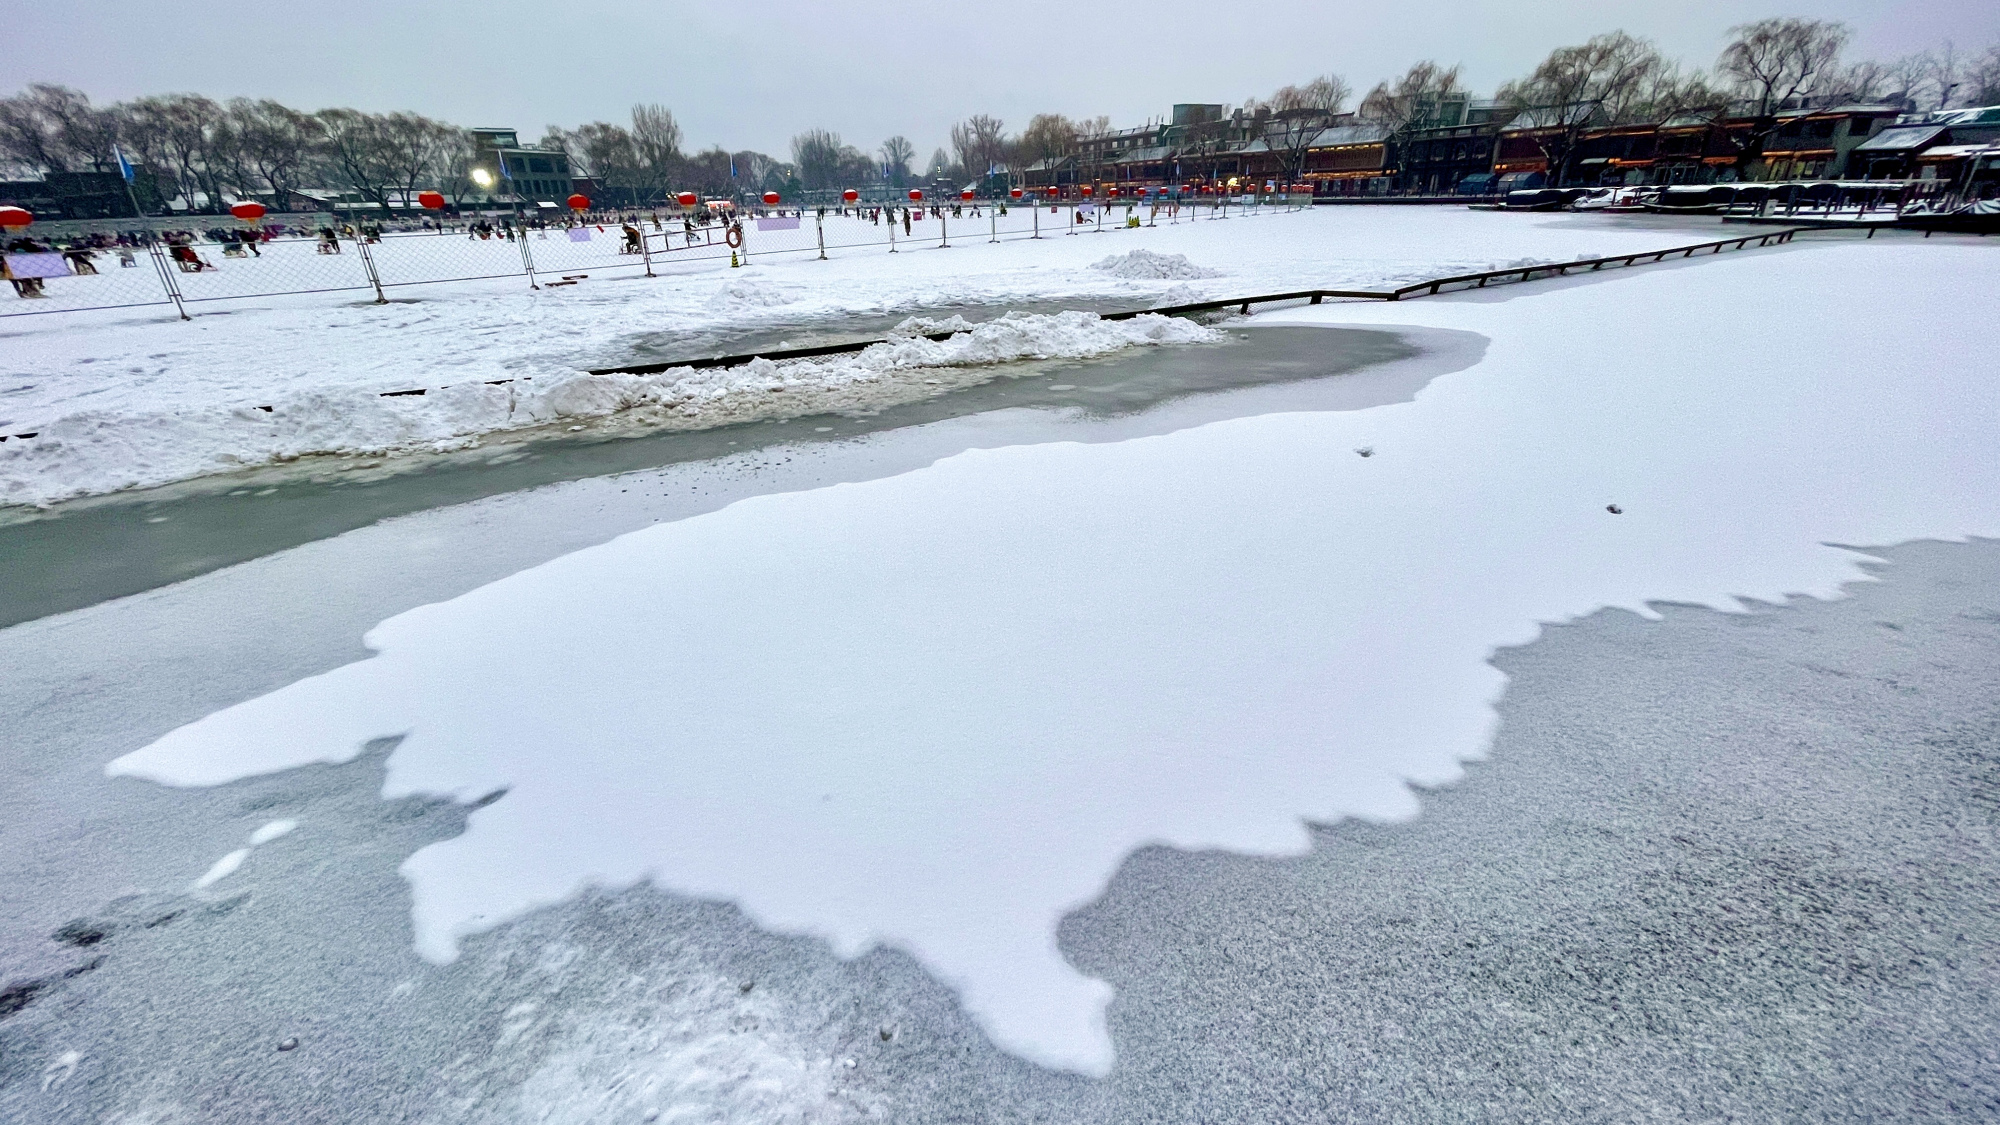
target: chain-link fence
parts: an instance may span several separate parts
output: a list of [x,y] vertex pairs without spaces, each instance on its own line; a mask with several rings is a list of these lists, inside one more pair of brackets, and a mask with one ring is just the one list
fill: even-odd
[[1298,207],[1246,199],[973,202],[851,206],[813,210],[762,210],[746,215],[698,212],[591,215],[558,223],[519,223],[506,216],[440,222],[416,229],[386,231],[366,222],[177,232],[82,232],[42,239],[16,234],[7,241],[4,274],[18,297],[0,316],[163,305],[193,316],[208,302],[289,295],[352,292],[385,301],[400,287],[519,278],[532,287],[563,286],[608,276],[651,276],[716,268],[769,256],[878,252],[900,253],[954,245],[1055,238],[1266,214]]

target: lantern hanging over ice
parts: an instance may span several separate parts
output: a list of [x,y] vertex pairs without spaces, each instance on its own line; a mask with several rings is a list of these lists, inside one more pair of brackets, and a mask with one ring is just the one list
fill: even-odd
[[263,204],[252,201],[243,201],[233,204],[230,208],[230,212],[234,217],[247,222],[252,222],[264,216],[267,210]]
[[780,194],[775,191],[767,191],[762,194],[761,198],[763,203],[770,206],[776,206],[780,201]]
[[1117,198],[1120,193],[1120,189],[1115,186],[1113,186],[1107,189],[1107,196],[1111,198]]
[[859,192],[855,189],[845,189],[842,194],[843,201],[850,204],[858,201],[859,197]]
[[1051,185],[1046,188],[1046,193],[1048,197],[1055,198],[1059,196],[1060,190],[1057,186]]
[[1081,195],[1086,198],[1091,197],[1094,193],[1094,186],[1090,184],[1082,184],[1079,189]]
[[961,191],[960,195],[962,200],[969,201],[973,199],[975,194],[973,190],[967,189]]
[[676,198],[677,203],[683,207],[693,207],[697,204],[698,200],[696,193],[689,191],[679,192]]
[[1022,188],[1012,188],[1009,192],[1010,198],[1017,200],[1023,198],[1024,192]]
[[908,190],[908,197],[911,201],[920,202],[923,198],[923,192],[919,189],[913,189]]
[[436,191],[425,191],[418,194],[418,203],[427,210],[441,210],[445,205],[446,201],[444,196]]
[[25,209],[17,206],[0,206],[0,228],[12,229],[28,227],[34,221],[32,213]]
[[569,196],[566,202],[571,209],[580,212],[586,210],[590,204],[589,198],[581,193],[576,193]]

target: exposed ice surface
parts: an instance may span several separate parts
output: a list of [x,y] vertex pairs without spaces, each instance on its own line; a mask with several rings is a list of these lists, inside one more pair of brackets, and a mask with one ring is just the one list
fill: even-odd
[[[590,418],[652,401],[649,381],[583,375],[583,368],[633,362],[633,338],[807,322],[969,303],[1089,297],[1149,306],[1171,289],[1174,304],[1242,293],[1386,284],[1494,266],[1532,254],[1539,262],[1606,245],[1630,252],[1699,240],[1689,232],[1607,229],[1605,217],[1499,215],[1452,209],[1323,208],[1313,211],[937,249],[836,248],[829,262],[803,257],[756,257],[751,265],[531,291],[521,278],[404,288],[395,304],[376,306],[347,294],[261,298],[201,306],[187,323],[160,311],[133,309],[17,318],[7,322],[0,357],[0,436],[32,431],[37,437],[0,443],[0,504],[34,503],[162,483],[310,454],[461,447],[494,430]],[[1135,280],[1088,268],[1111,251],[1129,248],[1228,268],[1229,281]],[[733,396],[760,397],[771,372],[669,373],[710,412]],[[427,388],[425,396],[381,398],[380,391]]]
[[1107,257],[1093,264],[1091,268],[1121,278],[1155,280],[1188,280],[1221,277],[1221,271],[1196,266],[1183,254],[1161,254],[1141,248]]
[[1435,381],[1411,403],[1349,413],[1263,415],[1110,445],[1055,444],[972,451],[897,477],[757,499],[625,536],[385,621],[365,638],[377,655],[211,715],[109,765],[109,772],[195,786],[355,755],[368,740],[397,733],[385,794],[508,795],[472,813],[465,835],[422,849],[407,862],[419,951],[448,960],[461,938],[592,885],[651,881],[684,894],[733,900],[767,927],[822,935],[844,954],[884,942],[907,949],[946,982],[999,1044],[1041,1063],[1102,1074],[1113,1060],[1103,1018],[1109,987],[1070,968],[1055,943],[1061,915],[1097,894],[1125,854],[1146,843],[1280,855],[1307,847],[1305,823],[1412,813],[1408,783],[1441,784],[1485,748],[1502,682],[1488,655],[1535,637],[1539,623],[1663,599],[1735,608],[1739,597],[1830,596],[1864,576],[1847,544],[2000,533],[2000,400],[1983,325],[2000,264],[1987,246],[1880,241],[1809,247],[1393,306],[1322,306],[1269,318],[1304,323],[1412,324],[1483,332],[1493,343],[1477,366]]

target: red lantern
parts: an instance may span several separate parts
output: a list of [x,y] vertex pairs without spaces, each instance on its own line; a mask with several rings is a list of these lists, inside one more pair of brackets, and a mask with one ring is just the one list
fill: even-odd
[[689,191],[682,191],[676,196],[676,200],[679,205],[683,207],[693,207],[697,204],[698,200],[696,193]]
[[776,206],[780,201],[780,193],[773,191],[766,191],[761,196],[762,202],[767,205]]
[[1017,200],[1023,198],[1024,193],[1022,188],[1012,188],[1009,193],[1010,197]]
[[264,216],[267,210],[263,204],[251,201],[244,201],[232,205],[229,212],[235,217],[246,222],[255,220]]
[[1088,198],[1094,194],[1094,186],[1089,184],[1085,184],[1080,187],[1080,193],[1083,197]]
[[962,200],[969,201],[973,199],[975,194],[972,190],[966,189],[968,190],[962,190],[960,194]]
[[1119,197],[1120,189],[1115,186],[1108,188],[1107,194],[1109,198],[1114,198]]
[[1052,185],[1046,188],[1046,193],[1049,198],[1057,198],[1060,193],[1059,187]]
[[908,190],[908,198],[912,201],[920,202],[923,198],[923,192],[919,189],[913,189]]
[[852,203],[858,202],[859,194],[858,190],[852,189],[845,189],[842,194],[843,202]]
[[418,194],[418,203],[427,210],[439,210],[443,208],[446,202],[445,198],[441,193],[434,191],[425,191]]
[[0,206],[0,228],[25,228],[33,223],[33,214],[26,209],[16,206]]
[[569,196],[566,202],[569,207],[576,211],[583,211],[589,207],[590,201],[588,197],[580,193],[576,193]]

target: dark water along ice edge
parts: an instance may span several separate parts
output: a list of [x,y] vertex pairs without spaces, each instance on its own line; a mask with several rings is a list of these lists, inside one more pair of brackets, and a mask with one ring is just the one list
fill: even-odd
[[[1096,359],[1031,361],[942,370],[957,382],[944,388],[903,387],[887,393],[901,396],[864,408],[702,428],[651,429],[614,416],[579,428],[563,424],[489,436],[473,450],[388,457],[319,457],[151,489],[75,501],[0,521],[0,627],[153,588],[385,519],[552,483],[819,444],[1002,410],[1039,408],[1050,417],[1021,431],[1020,441],[1050,440],[1035,434],[1063,432],[1067,416],[1132,415],[1176,398],[1344,375],[1414,356],[1416,348],[1396,335],[1373,329],[1233,328],[1224,344],[1133,348]],[[1448,349],[1439,361],[1456,364],[1459,349]]]

